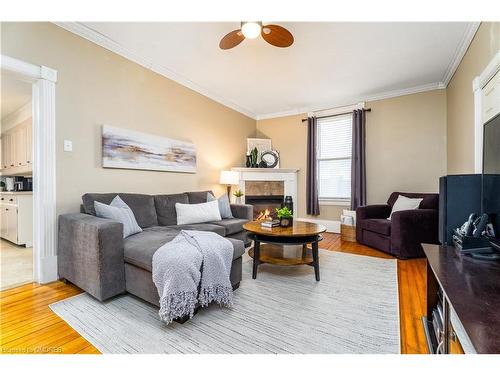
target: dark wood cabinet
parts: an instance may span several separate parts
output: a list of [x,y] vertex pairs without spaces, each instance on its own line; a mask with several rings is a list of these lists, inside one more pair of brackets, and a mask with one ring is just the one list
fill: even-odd
[[[427,258],[427,304],[426,315],[422,319],[430,353],[456,354],[461,353],[500,353],[500,262],[494,262],[477,260],[459,253],[454,247],[423,244],[424,251]],[[436,330],[433,315],[436,311],[440,311],[437,315],[442,317],[442,328]]]

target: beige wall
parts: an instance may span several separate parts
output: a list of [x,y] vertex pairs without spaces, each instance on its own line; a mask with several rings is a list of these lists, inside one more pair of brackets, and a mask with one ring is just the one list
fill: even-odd
[[482,23],[466,53],[447,88],[447,170],[448,174],[467,173],[474,173],[474,106],[472,86],[473,79],[481,73],[493,57],[500,49],[500,22],[493,23]]
[[421,192],[438,192],[438,178],[446,173],[446,90],[435,90],[427,92],[409,95],[366,103],[368,107],[372,108],[372,112],[367,114],[366,139],[367,179],[367,203],[385,203],[390,193],[394,191]]
[[[433,192],[438,191],[438,178],[446,173],[446,94],[444,90],[433,91],[366,103],[367,107],[372,107],[372,112],[367,113],[367,203],[384,203],[392,191]],[[305,217],[306,142],[307,134],[306,125],[300,121],[306,114],[291,116],[257,121],[257,135],[272,138],[273,147],[280,151],[281,160],[280,165],[285,168],[299,168],[298,207],[298,217]],[[343,207],[333,206],[321,206],[320,219],[338,220]]]
[[[163,192],[179,192],[189,190],[210,188],[222,193],[223,189],[218,183],[219,170],[244,163],[247,137],[255,135],[255,120],[247,117],[191,90],[49,23],[2,23],[2,53],[31,63],[48,66],[59,71],[56,93],[57,181],[57,209],[58,213],[78,210],[81,195],[86,192],[120,191],[154,193]],[[198,164],[198,173],[194,174],[108,169],[101,168],[101,124],[137,130],[152,134],[194,142],[197,148]],[[63,142],[66,138],[73,141],[73,153],[63,152]]]

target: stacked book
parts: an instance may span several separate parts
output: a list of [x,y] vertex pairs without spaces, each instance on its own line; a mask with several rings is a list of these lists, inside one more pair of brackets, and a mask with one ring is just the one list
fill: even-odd
[[269,228],[278,227],[280,225],[280,221],[278,220],[266,220],[261,222],[261,227],[265,228]]

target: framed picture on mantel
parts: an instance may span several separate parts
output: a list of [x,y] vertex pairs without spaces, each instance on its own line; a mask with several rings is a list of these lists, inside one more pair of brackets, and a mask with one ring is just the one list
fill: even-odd
[[197,162],[195,145],[192,143],[130,130],[122,129],[109,126],[103,124],[102,131],[102,164],[104,168],[114,168],[148,170],[191,173],[196,173]]
[[247,138],[247,154],[251,152],[256,147],[259,153],[259,156],[264,152],[273,150],[272,149],[272,144],[271,139],[255,138]]

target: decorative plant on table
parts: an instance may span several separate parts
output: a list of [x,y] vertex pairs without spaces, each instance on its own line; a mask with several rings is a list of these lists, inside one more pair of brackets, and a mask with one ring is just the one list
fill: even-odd
[[276,210],[277,216],[280,221],[280,226],[283,227],[289,227],[293,225],[293,212],[287,207],[283,207],[281,208],[276,208]]
[[236,190],[233,194],[236,198],[236,202],[237,204],[241,204],[241,199],[244,195],[240,189],[238,190]]
[[254,147],[251,152],[251,156],[250,154],[251,160],[251,167],[253,168],[257,168],[258,166],[258,155],[259,153],[257,148],[255,147]]

